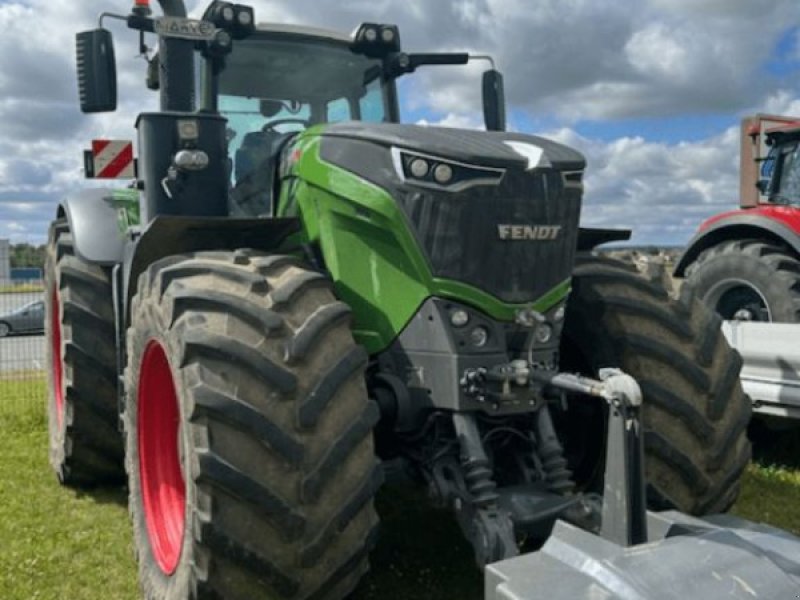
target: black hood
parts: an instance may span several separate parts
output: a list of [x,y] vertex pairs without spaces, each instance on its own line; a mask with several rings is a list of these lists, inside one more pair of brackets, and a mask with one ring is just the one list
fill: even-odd
[[449,158],[466,163],[492,167],[503,167],[518,166],[524,169],[528,167],[528,160],[505,142],[519,142],[532,145],[542,149],[543,153],[542,163],[560,171],[577,171],[585,168],[586,162],[582,154],[570,148],[544,138],[519,133],[495,132],[398,124],[381,124],[361,122],[346,122],[328,125],[322,133],[323,137],[339,137],[366,141],[387,147],[396,147]]
[[[570,276],[575,254],[582,193],[582,173],[586,162],[579,152],[543,138],[521,134],[403,125],[347,122],[328,126],[321,133],[320,159],[354,173],[387,191],[401,207],[435,277],[469,284],[510,303],[534,302]],[[455,176],[451,185],[436,185],[430,179],[420,180],[409,177],[407,167],[415,152],[433,162],[451,162]]]

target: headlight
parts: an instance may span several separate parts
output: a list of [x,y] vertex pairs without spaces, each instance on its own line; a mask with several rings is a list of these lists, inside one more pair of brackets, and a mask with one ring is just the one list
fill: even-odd
[[428,174],[429,170],[429,166],[426,160],[418,158],[413,160],[410,164],[410,168],[411,174],[415,177],[420,178],[424,178]]
[[457,309],[452,312],[450,316],[450,320],[452,325],[459,328],[465,326],[469,321],[469,315],[466,310],[461,309]]
[[396,35],[394,31],[390,28],[384,28],[381,32],[381,37],[383,42],[389,44],[394,42]]
[[478,347],[482,347],[486,345],[488,341],[489,336],[489,332],[486,328],[482,326],[478,326],[473,329],[470,333],[470,340],[473,346]]
[[240,25],[245,26],[249,26],[252,22],[253,16],[250,12],[246,11],[240,11],[238,14],[238,21]]
[[437,183],[442,184],[447,184],[452,180],[453,176],[453,170],[449,165],[445,164],[439,164],[434,171],[434,178]]
[[535,334],[535,339],[537,343],[544,344],[548,342],[552,339],[553,331],[552,326],[547,323],[541,323],[536,327]]

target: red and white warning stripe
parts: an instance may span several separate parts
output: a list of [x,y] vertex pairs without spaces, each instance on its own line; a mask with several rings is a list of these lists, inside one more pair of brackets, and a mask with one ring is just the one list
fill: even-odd
[[120,140],[92,140],[92,155],[95,178],[135,178],[135,171],[132,141]]

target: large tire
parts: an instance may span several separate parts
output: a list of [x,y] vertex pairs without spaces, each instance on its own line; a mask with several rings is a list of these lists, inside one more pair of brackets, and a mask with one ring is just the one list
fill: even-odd
[[50,228],[45,270],[45,328],[48,368],[49,451],[51,464],[61,482],[70,485],[88,485],[102,483],[115,483],[124,480],[123,453],[123,439],[119,427],[118,403],[116,381],[116,342],[111,282],[109,272],[101,267],[84,261],[75,254],[72,237],[65,219],[53,221]]
[[752,239],[726,241],[704,250],[686,270],[686,285],[691,286],[699,297],[726,319],[742,318],[750,320],[781,322],[800,322],[800,263],[794,255],[784,248],[769,242]]
[[383,476],[373,451],[372,429],[378,418],[377,406],[368,400],[364,382],[365,350],[354,343],[349,327],[350,308],[334,299],[327,278],[301,267],[296,259],[241,250],[234,252],[206,252],[166,258],[152,265],[139,279],[128,333],[127,404],[124,416],[131,511],[141,584],[147,599],[177,599],[189,598],[339,600],[351,592],[368,568],[368,554],[374,542],[377,520],[372,501]]
[[751,406],[738,381],[742,358],[730,348],[720,330],[720,319],[687,291],[677,300],[670,299],[662,286],[639,275],[634,268],[609,259],[585,257],[579,260],[574,272],[573,290],[568,303],[562,348],[568,365],[595,374],[601,367],[619,367],[637,379],[644,394],[643,416],[649,507],[657,509],[675,508],[695,516],[726,511],[737,498],[741,477],[752,455],[745,431],[751,417]]

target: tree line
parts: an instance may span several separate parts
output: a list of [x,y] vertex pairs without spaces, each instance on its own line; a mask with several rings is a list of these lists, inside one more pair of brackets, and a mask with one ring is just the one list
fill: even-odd
[[44,268],[45,257],[46,253],[46,245],[41,245],[37,246],[26,243],[19,243],[10,246],[10,253],[9,260],[11,268],[33,267]]

